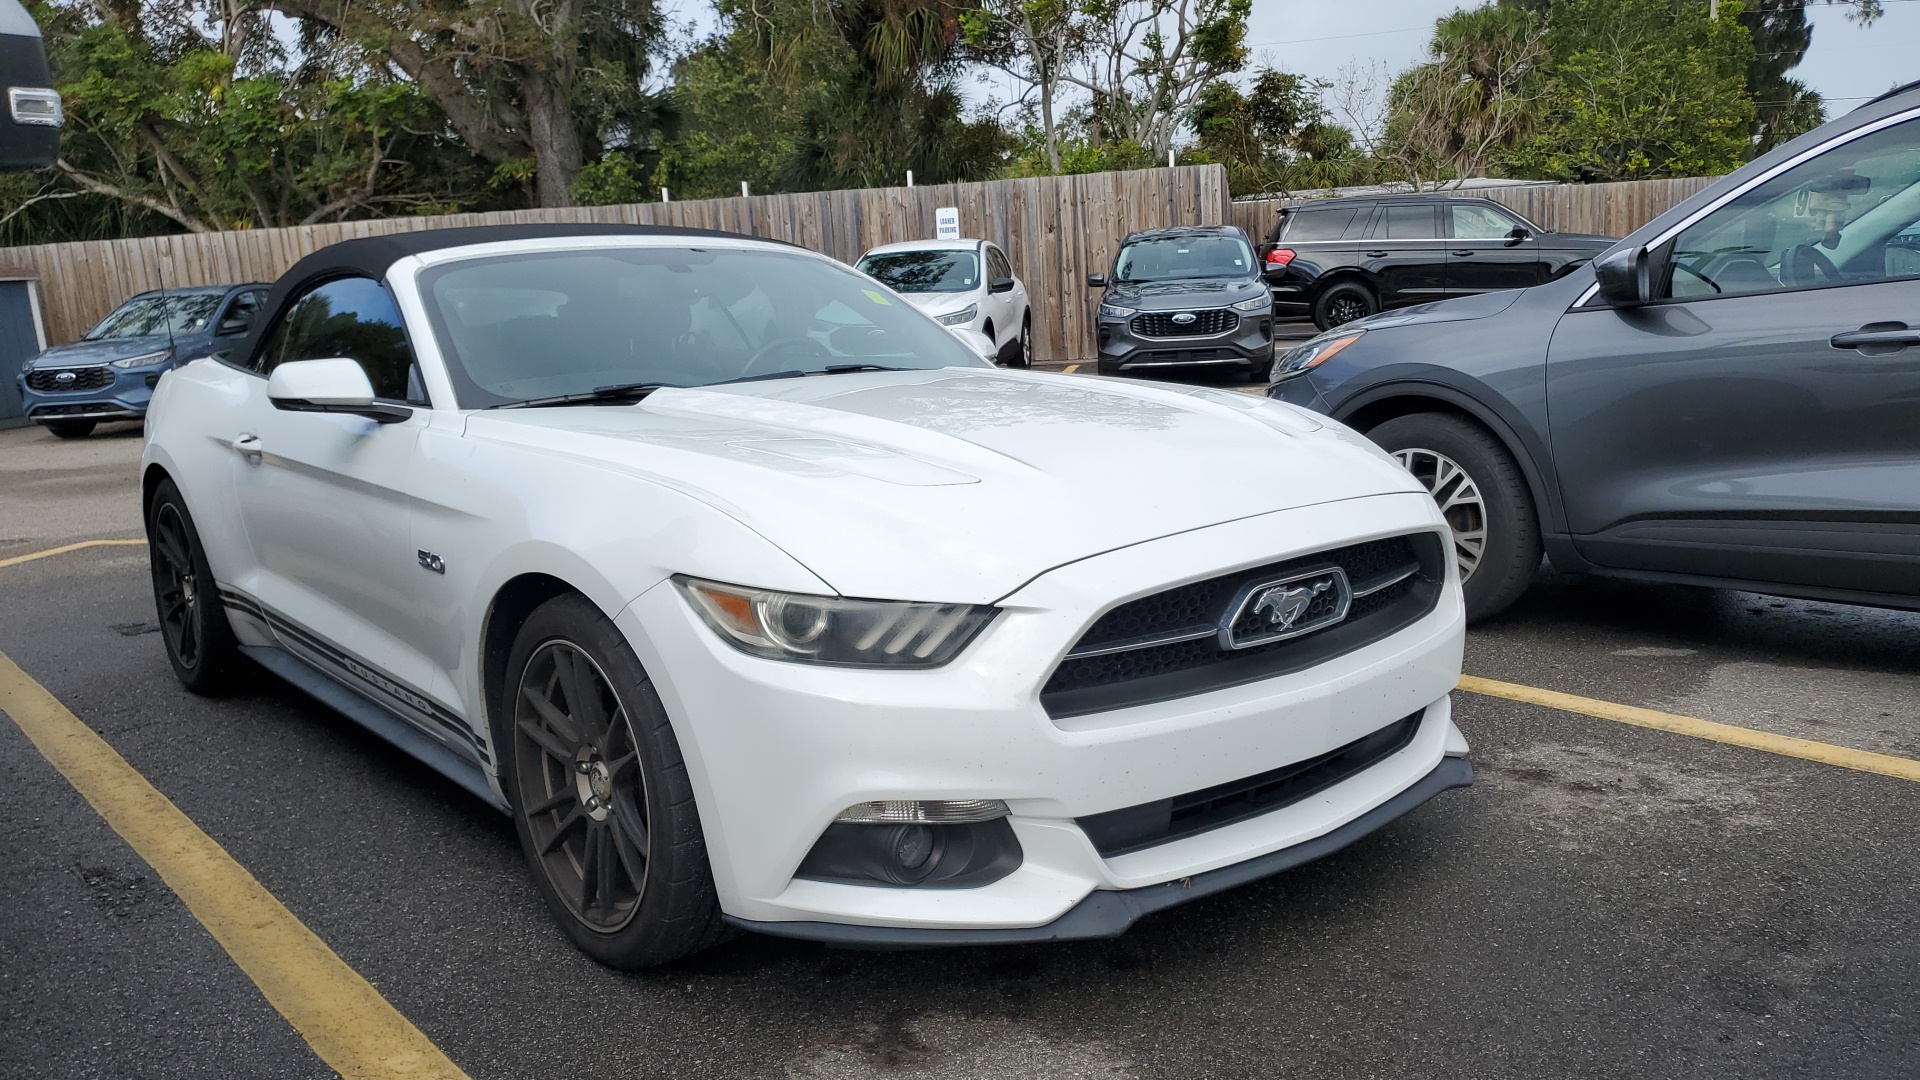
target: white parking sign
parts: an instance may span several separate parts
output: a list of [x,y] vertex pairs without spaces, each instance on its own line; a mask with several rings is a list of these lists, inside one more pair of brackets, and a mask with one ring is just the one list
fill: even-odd
[[957,208],[950,207],[936,209],[936,239],[945,240],[960,239],[959,213]]

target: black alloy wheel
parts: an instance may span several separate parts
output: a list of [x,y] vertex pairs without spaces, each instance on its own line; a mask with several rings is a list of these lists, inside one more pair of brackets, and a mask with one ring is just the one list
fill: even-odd
[[1379,310],[1378,300],[1366,286],[1354,281],[1343,281],[1330,286],[1315,302],[1313,309],[1313,320],[1316,326],[1323,331],[1373,314]]
[[503,714],[511,727],[504,779],[522,844],[547,907],[576,946],[601,963],[626,970],[658,965],[718,942],[725,936],[685,765],[661,703],[623,636],[600,609],[571,593],[546,602],[522,626],[509,657]]
[[208,695],[229,688],[242,659],[197,533],[177,487],[171,479],[160,482],[149,508],[148,539],[151,576],[161,637],[176,677],[191,692]]

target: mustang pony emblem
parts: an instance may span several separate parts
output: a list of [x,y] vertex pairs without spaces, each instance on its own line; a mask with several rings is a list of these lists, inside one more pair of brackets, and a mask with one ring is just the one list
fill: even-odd
[[1308,609],[1315,598],[1333,588],[1335,582],[1330,578],[1324,578],[1311,584],[1274,586],[1264,591],[1255,602],[1253,612],[1269,628],[1282,630],[1291,628]]

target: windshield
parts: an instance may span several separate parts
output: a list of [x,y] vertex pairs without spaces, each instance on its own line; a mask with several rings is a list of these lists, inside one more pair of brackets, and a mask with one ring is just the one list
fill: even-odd
[[1222,234],[1200,234],[1134,240],[1122,248],[1116,264],[1115,281],[1137,282],[1200,278],[1246,277],[1253,273],[1253,254],[1250,246],[1241,237]]
[[903,369],[988,366],[949,332],[864,277],[818,258],[767,250],[705,249],[638,246],[490,257],[456,262],[423,272],[422,291],[462,407],[477,408],[641,383],[683,387],[868,366]]
[[979,281],[978,258],[972,251],[911,251],[869,255],[857,264],[860,270],[901,293],[962,292],[973,290]]
[[219,304],[220,295],[187,294],[135,298],[124,303],[85,335],[84,340],[103,340],[192,333],[203,329]]

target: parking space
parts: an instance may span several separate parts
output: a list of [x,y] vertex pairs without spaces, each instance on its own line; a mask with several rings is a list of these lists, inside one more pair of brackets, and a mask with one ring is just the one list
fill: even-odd
[[[1455,717],[1473,744],[1478,779],[1340,853],[1261,883],[1148,918],[1119,940],[1061,945],[873,954],[749,936],[651,974],[615,975],[578,955],[540,908],[508,820],[292,688],[264,676],[227,699],[196,699],[177,687],[155,634],[144,548],[100,545],[20,562],[18,557],[83,541],[138,537],[132,490],[138,429],[69,443],[22,428],[0,432],[0,650],[106,742],[467,1075],[656,1077],[1879,1076],[1911,1075],[1920,1029],[1910,987],[1920,983],[1920,783],[1486,695],[1456,693]],[[331,1071],[187,906],[14,724],[0,724],[0,1016],[0,1075],[31,1077],[327,1076]],[[1920,759],[1920,615],[1708,590],[1583,579],[1547,572],[1520,605],[1469,634],[1469,674],[1901,758]]]

